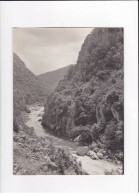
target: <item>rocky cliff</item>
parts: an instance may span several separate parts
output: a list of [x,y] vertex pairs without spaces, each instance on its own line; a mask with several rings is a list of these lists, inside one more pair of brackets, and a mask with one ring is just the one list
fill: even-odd
[[123,112],[124,108],[123,91],[123,28],[95,28],[86,38],[80,50],[76,65],[71,67],[63,80],[61,80],[55,90],[47,99],[45,106],[45,112],[42,120],[42,124],[47,127],[56,134],[70,138],[85,143],[90,144],[94,141],[97,142],[100,147],[113,150],[118,149],[123,149],[124,123],[123,125],[124,117]]

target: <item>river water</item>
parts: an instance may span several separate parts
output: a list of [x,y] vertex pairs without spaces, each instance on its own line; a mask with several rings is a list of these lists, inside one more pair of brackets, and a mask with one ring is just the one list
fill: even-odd
[[114,163],[113,162],[109,162],[106,160],[93,160],[88,156],[80,156],[76,155],[76,151],[79,146],[78,144],[72,141],[67,140],[56,136],[51,133],[41,125],[41,121],[39,121],[42,117],[44,111],[44,107],[36,105],[32,105],[34,106],[30,106],[31,113],[28,114],[28,119],[27,117],[26,125],[30,127],[33,127],[35,132],[37,136],[43,137],[47,137],[50,142],[55,146],[64,147],[68,147],[71,154],[77,158],[77,161],[79,161],[82,163],[82,167],[84,170],[86,172],[91,175],[104,175],[105,173],[105,171],[107,171],[111,172],[112,170],[115,171],[118,169],[120,169],[121,171],[122,166]]

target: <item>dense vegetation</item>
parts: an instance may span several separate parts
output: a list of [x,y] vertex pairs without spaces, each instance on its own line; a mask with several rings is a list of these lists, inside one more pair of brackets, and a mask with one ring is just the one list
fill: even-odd
[[[13,121],[14,135],[14,174],[32,175],[57,174],[64,175],[85,174],[80,165],[75,158],[76,156],[72,156],[68,148],[53,146],[50,142],[47,137],[40,137],[36,135],[33,128],[30,128],[25,125],[25,115],[21,115],[26,112],[30,113],[29,105],[34,103],[41,104],[45,102],[45,109],[41,124],[46,127],[55,134],[61,137],[65,137],[83,145],[76,150],[77,157],[86,155],[95,160],[103,159],[114,162],[120,166],[124,159],[123,155],[124,137],[124,124],[123,75],[123,28],[95,28],[86,38],[80,50],[76,65],[70,66],[50,73],[37,76],[27,69],[23,61],[14,53],[13,86],[13,101],[14,117]],[[123,174],[123,166],[117,173],[105,171],[107,175],[114,174]],[[49,92],[53,90],[51,94]]]
[[25,114],[30,112],[28,105],[33,104],[43,104],[44,100],[49,92],[47,87],[29,70],[26,67],[23,61],[14,53],[13,60],[13,111],[14,109],[13,118],[13,127],[14,131],[13,144],[14,156],[13,173],[17,175],[66,175],[81,175],[86,173],[82,169],[80,164],[70,155],[69,150],[65,148],[65,149],[58,147],[53,146],[47,138],[43,137],[38,137],[35,133],[33,128],[30,128],[25,125]]
[[68,72],[69,68],[73,65],[69,65],[69,66],[64,67],[56,70],[44,73],[37,76],[38,78],[43,84],[48,86],[49,91],[53,91],[57,85],[59,81],[63,79],[64,75]]
[[82,169],[80,164],[76,162],[76,158],[72,157],[67,149],[62,148],[53,146],[51,142],[49,141],[47,137],[40,137],[36,136],[34,130],[24,125],[23,130],[18,133],[14,133],[14,156],[13,173],[17,175],[79,175],[86,174]]
[[30,112],[28,107],[27,106],[28,104],[32,104],[38,102],[42,102],[44,101],[46,97],[48,92],[46,86],[44,86],[32,72],[27,68],[22,60],[14,53],[13,56],[13,100],[14,118],[13,124],[14,128],[14,131],[18,132],[21,127],[20,125],[22,120],[21,114],[23,111]]
[[124,111],[123,90],[123,28],[95,28],[86,38],[81,48],[76,65],[71,67],[63,80],[61,80],[53,93],[48,96],[45,106],[45,115],[44,113],[42,124],[47,127],[53,132],[59,135],[74,139],[77,141],[88,144],[95,142],[102,148],[106,149],[123,151],[124,120],[123,109]]

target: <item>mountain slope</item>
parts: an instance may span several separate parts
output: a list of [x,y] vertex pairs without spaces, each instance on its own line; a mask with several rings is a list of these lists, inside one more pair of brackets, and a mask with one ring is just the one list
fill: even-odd
[[36,102],[40,102],[44,101],[44,100],[47,95],[48,90],[47,89],[38,79],[25,65],[23,61],[15,54],[13,54],[13,100],[14,118],[14,130],[17,131],[19,130],[19,125],[22,119],[21,115],[22,111],[26,111],[29,112],[29,110],[27,106],[27,104],[32,104]]
[[54,90],[57,85],[59,81],[63,79],[65,74],[66,74],[71,66],[71,65],[64,67],[57,70],[56,70],[49,72],[41,74],[37,76],[38,78],[41,82],[49,87],[49,90]]
[[124,133],[123,116],[123,109],[124,105],[123,100],[123,28],[95,28],[86,38],[81,48],[76,65],[70,68],[68,72],[62,81],[60,81],[54,92],[49,96],[45,105],[45,112],[42,120],[42,124],[47,127],[53,132],[59,135],[74,139],[89,144],[95,141],[101,147],[113,150],[118,149],[123,149],[123,137]]
[[18,90],[22,93],[24,93],[24,96],[26,103],[30,103],[29,104],[40,100],[41,102],[41,98],[47,94],[45,93],[48,93],[46,86],[43,85],[39,80],[36,75],[35,75],[27,68],[22,60],[15,54],[14,53],[13,60],[13,86],[14,90]]

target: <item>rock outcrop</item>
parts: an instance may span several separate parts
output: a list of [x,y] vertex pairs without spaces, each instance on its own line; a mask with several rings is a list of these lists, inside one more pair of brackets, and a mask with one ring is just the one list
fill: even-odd
[[[63,80],[61,80],[53,93],[48,96],[45,106],[45,112],[42,120],[42,124],[47,127],[53,132],[59,135],[68,137],[73,139],[77,138],[84,138],[84,142],[89,144],[95,140],[102,147],[113,150],[119,149],[123,150],[124,120],[123,110],[124,106],[123,99],[123,28],[95,28],[86,38],[81,48],[76,65],[71,67]],[[79,135],[83,135],[83,137],[78,137]]]

